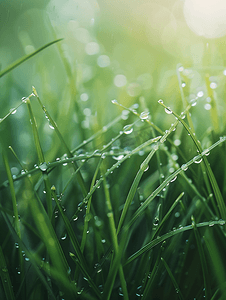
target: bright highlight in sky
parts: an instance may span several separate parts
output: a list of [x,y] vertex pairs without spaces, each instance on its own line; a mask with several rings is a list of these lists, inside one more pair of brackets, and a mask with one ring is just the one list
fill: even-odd
[[226,0],[185,0],[184,5],[184,13],[185,19],[190,29],[198,35],[203,36],[207,38],[218,38],[226,35]]

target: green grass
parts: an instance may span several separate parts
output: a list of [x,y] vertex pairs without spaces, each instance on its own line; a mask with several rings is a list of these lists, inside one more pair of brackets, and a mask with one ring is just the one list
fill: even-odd
[[[173,110],[160,99],[155,112],[149,107],[147,99],[141,97],[129,107],[114,100],[106,104],[106,110],[112,110],[112,115],[102,119],[105,123],[98,123],[98,116],[93,118],[88,132],[77,120],[76,129],[72,130],[74,108],[81,119],[82,104],[74,95],[79,92],[79,87],[73,87],[74,75],[59,43],[58,51],[66,70],[69,81],[68,91],[75,101],[75,106],[71,105],[66,120],[61,111],[55,115],[54,102],[38,95],[35,87],[31,88],[31,94],[24,98],[1,119],[0,126],[6,124],[1,131],[1,148],[4,166],[0,187],[1,198],[0,209],[1,234],[0,241],[0,273],[1,277],[0,296],[4,299],[163,299],[226,299],[226,275],[224,270],[226,245],[225,222],[226,218],[225,193],[225,121],[217,118],[218,105],[215,94],[209,87],[209,76],[204,73],[203,80],[206,84],[207,95],[211,98],[212,109],[209,114],[210,130],[204,121],[200,130],[197,121],[201,107],[192,100],[188,101],[188,91],[181,86],[185,79],[189,86],[189,80],[179,64],[174,72],[178,81],[181,104]],[[17,141],[9,145],[3,135],[9,135],[8,123],[13,128],[15,110],[19,110],[22,105],[26,110],[26,127],[32,140],[28,153],[21,153]],[[0,73],[0,77],[8,73],[26,60],[59,40],[55,40],[31,54],[15,62]],[[49,149],[45,150],[46,134],[43,129],[43,122],[50,126],[51,143]],[[27,164],[25,159],[29,152],[33,153],[31,162]],[[21,171],[17,175],[13,167]],[[76,134],[76,143],[71,142]]]

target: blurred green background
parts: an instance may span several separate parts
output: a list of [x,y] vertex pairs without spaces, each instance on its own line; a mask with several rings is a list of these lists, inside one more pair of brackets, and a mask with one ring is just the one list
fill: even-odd
[[[223,96],[225,91],[224,52],[226,37],[211,38],[199,35],[192,31],[186,23],[183,10],[187,1],[163,0],[158,1],[94,0],[9,1],[3,0],[0,4],[0,61],[2,70],[15,60],[57,38],[64,38],[63,41],[44,50],[0,79],[0,106],[1,118],[20,102],[21,98],[30,95],[33,86],[35,86],[43,102],[57,124],[71,149],[75,147],[122,112],[110,102],[114,99],[128,107],[135,103],[141,104],[139,110],[149,109],[152,121],[165,130],[175,119],[166,115],[156,101],[163,98],[165,104],[179,113],[184,110],[176,69],[177,64],[182,64],[181,73],[184,94],[187,102],[198,100],[196,107],[192,111],[192,118],[201,139],[207,130],[214,131],[218,135],[223,134],[225,127],[225,102]],[[27,109],[24,104],[1,125],[0,131],[3,145],[13,147],[19,156],[28,167],[35,163],[36,159]],[[53,160],[59,154],[63,155],[61,147],[40,108],[34,99],[32,102],[42,138],[43,148],[46,152],[48,160]],[[208,72],[209,78],[217,105],[218,120],[212,119],[205,77]],[[116,130],[121,130],[119,125]]]

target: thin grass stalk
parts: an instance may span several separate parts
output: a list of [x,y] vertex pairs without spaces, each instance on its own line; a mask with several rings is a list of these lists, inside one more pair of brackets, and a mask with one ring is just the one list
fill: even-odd
[[192,225],[194,232],[197,245],[200,259],[202,269],[204,284],[205,291],[205,295],[206,299],[209,299],[210,295],[212,294],[211,289],[211,287],[208,274],[209,274],[207,267],[207,264],[204,252],[199,234],[197,229],[196,224],[194,217],[194,216],[191,217],[192,223]]
[[18,66],[24,62],[37,54],[48,47],[64,39],[61,38],[59,39],[57,39],[39,48],[35,51],[17,60],[13,63],[7,67],[7,68],[0,72],[0,78]]
[[[183,232],[194,229],[193,228],[192,225],[186,225],[188,226],[181,227],[156,238],[144,246],[128,258],[124,265],[126,265],[130,263],[135,259],[136,259],[141,255],[147,251],[151,250],[155,246],[171,237]],[[224,226],[225,224],[225,220],[218,220],[216,221],[204,222],[196,224],[197,227],[204,227],[218,225]]]
[[31,123],[32,127],[35,145],[38,157],[40,168],[42,172],[45,185],[46,196],[47,206],[47,210],[50,220],[52,216],[52,207],[51,190],[49,178],[48,179],[47,167],[41,145],[38,132],[36,120],[31,107],[30,99],[28,98],[27,97],[26,102],[29,113]]
[[225,286],[226,278],[226,274],[224,266],[224,260],[222,260],[221,256],[217,247],[216,241],[214,238],[212,231],[208,230],[204,236],[203,236],[209,255],[210,260],[212,263],[212,268],[218,282],[219,286],[219,290],[221,291],[221,295],[223,299],[226,299],[226,284]]
[[180,300],[184,300],[184,298],[180,289],[175,278],[168,265],[164,259],[165,258],[161,257],[161,261],[162,261],[170,277],[175,288],[175,292],[177,293]]
[[[107,216],[109,221],[111,237],[115,254],[115,256],[117,256],[119,252],[119,249],[117,236],[116,229],[113,212],[111,203],[109,190],[107,185],[106,178],[104,174],[105,172],[102,166],[101,171],[103,178],[104,181],[103,181],[105,196],[105,200],[107,208]],[[120,262],[119,263],[118,267],[119,269],[119,275],[122,289],[124,297],[125,300],[129,300],[128,293],[127,289],[126,282],[122,266]],[[108,296],[109,298],[110,296],[110,290]],[[112,284],[111,289],[112,289],[114,281]]]
[[[84,221],[84,225],[82,238],[81,247],[81,252],[85,251],[84,250],[85,245],[86,241],[88,227],[88,223],[90,218],[89,217],[91,207],[91,203],[92,197],[90,197],[87,204],[86,213]],[[90,188],[90,191],[95,183],[96,179],[96,178],[98,174],[102,161],[102,159],[100,159],[95,171],[94,176],[93,176]]]
[[[64,147],[68,156],[68,157],[72,158],[73,156],[73,155],[67,145],[61,133],[60,132],[56,123],[52,118],[45,107],[42,103],[39,97],[35,88],[36,87],[31,87],[33,88],[33,92],[37,99],[44,113],[55,130],[57,135]],[[80,170],[77,174],[77,176],[78,182],[80,186],[84,197],[87,195],[87,189],[85,185],[85,183],[80,172]],[[75,171],[78,167],[75,161],[74,164]]]
[[5,294],[7,300],[15,300],[14,292],[13,289],[7,265],[2,249],[1,245],[0,247],[0,277],[1,275],[2,284]]

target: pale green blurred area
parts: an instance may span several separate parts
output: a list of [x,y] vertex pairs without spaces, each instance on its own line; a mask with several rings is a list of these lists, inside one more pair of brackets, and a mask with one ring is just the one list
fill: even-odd
[[[218,135],[225,130],[225,103],[224,99],[225,83],[224,67],[225,63],[225,37],[209,40],[194,34],[186,24],[183,12],[184,1],[166,0],[155,1],[103,0],[93,0],[9,1],[0,1],[0,61],[2,70],[15,60],[57,38],[64,38],[63,41],[46,49],[0,79],[0,114],[1,118],[23,98],[31,94],[33,85],[35,86],[45,106],[56,122],[71,150],[122,112],[110,102],[114,99],[128,107],[135,103],[140,104],[139,113],[146,109],[150,111],[151,119],[163,130],[167,129],[174,120],[173,116],[167,116],[157,102],[161,97],[165,104],[179,113],[184,109],[175,67],[180,63],[184,66],[181,76],[185,85],[184,92],[188,103],[197,97],[197,104],[192,111],[193,121],[201,136],[205,134],[208,127],[214,127],[208,102],[204,76],[208,72],[216,86],[214,91],[219,117]],[[27,109],[24,104],[2,124],[0,131],[2,142],[5,146],[11,145],[25,164],[35,163],[36,157]],[[46,160],[51,161],[64,152],[53,130],[49,128],[48,123],[35,98],[31,98],[34,112],[39,129]],[[203,97],[196,96],[201,90]]]

